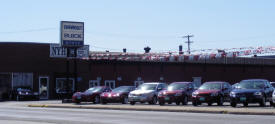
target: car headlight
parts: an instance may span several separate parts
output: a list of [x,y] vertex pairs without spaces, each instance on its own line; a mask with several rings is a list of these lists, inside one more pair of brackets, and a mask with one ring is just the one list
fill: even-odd
[[254,95],[262,95],[262,92],[255,92]]
[[120,95],[121,94],[117,93],[113,96],[119,97]]
[[19,93],[20,94],[22,94],[21,90]]
[[196,91],[192,93],[192,96],[197,96],[199,93]]
[[182,95],[181,91],[180,93],[176,93],[175,96],[181,96]]
[[211,96],[218,96],[218,93],[216,91],[215,93],[211,93]]
[[103,96],[106,94],[104,93],[99,94],[102,96]]
[[159,94],[158,92],[158,96],[160,96],[160,97],[164,95],[164,94],[160,92]]
[[236,97],[236,93],[234,92],[230,92],[230,96],[232,97]]

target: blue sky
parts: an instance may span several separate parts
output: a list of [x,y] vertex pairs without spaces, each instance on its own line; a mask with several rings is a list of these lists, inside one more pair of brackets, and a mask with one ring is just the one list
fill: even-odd
[[85,23],[85,43],[90,45],[90,50],[95,51],[103,51],[107,50],[114,51],[122,51],[123,48],[127,48],[129,52],[143,52],[144,46],[150,46],[153,52],[165,52],[178,50],[178,45],[182,44],[185,51],[188,46],[183,42],[187,40],[180,37],[186,35],[193,34],[191,49],[214,49],[250,47],[267,46],[275,46],[275,0],[178,0],[76,0],[17,0],[1,1],[0,8],[0,24],[1,28],[0,33],[0,41],[34,42],[51,43],[59,43],[60,36],[60,21],[81,21]]

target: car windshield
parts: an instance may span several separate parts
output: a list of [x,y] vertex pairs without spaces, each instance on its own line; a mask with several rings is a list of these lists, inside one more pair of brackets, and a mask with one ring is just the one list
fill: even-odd
[[188,84],[186,83],[173,83],[168,86],[168,91],[179,90],[185,90],[183,89],[187,88]]
[[198,89],[203,90],[220,90],[222,85],[220,84],[222,83],[205,83]]
[[265,84],[264,86],[264,81],[256,81],[251,80],[247,81],[241,81],[237,87],[239,89],[260,89],[264,88]]
[[101,87],[93,87],[91,88],[90,88],[84,92],[89,93],[99,92],[103,90],[103,88]]
[[155,90],[157,86],[157,84],[144,84],[140,85],[137,89],[138,90]]
[[122,87],[118,87],[112,90],[112,92],[128,92],[132,90],[133,88],[129,86],[120,86]]

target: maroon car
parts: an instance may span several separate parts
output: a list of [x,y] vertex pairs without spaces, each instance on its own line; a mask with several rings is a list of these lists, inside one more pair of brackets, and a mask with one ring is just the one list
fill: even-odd
[[191,96],[193,91],[194,91],[194,83],[190,82],[173,82],[168,86],[167,90],[162,90],[164,91],[159,92],[158,97],[159,103],[160,105],[164,105],[166,103],[172,104],[170,103],[174,102],[178,105],[180,105],[181,102],[183,105],[187,105],[188,101],[191,100]]
[[104,86],[98,86],[90,88],[84,92],[78,92],[74,93],[72,97],[72,101],[75,103],[86,102],[91,102],[96,103],[94,104],[100,103],[100,94],[104,92],[109,92],[112,90],[108,87]]
[[133,86],[121,86],[119,87],[118,87],[114,89],[110,92],[105,92],[101,94],[101,102],[102,104],[113,103],[119,103],[119,102],[123,104],[127,104],[128,102],[128,96],[129,92],[133,91],[136,88]]
[[229,83],[220,81],[216,81],[212,82],[206,82],[202,85],[199,88],[199,89],[192,93],[192,104],[195,106],[199,105],[202,103],[208,103],[209,106],[213,105],[212,104],[212,103],[216,103],[221,106],[223,105],[224,101],[230,101],[230,96],[231,86]]

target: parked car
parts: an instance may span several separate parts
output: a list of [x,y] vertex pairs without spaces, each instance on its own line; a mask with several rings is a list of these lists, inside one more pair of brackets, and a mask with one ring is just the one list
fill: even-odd
[[10,93],[10,99],[18,101],[25,100],[39,100],[39,96],[38,92],[34,92],[30,89],[32,88],[26,87],[16,87],[18,88],[13,88],[13,89]]
[[112,103],[116,103],[121,102],[123,104],[127,104],[128,102],[128,98],[129,92],[133,91],[136,88],[133,86],[121,86],[119,87],[118,87],[114,89],[110,92],[105,92],[101,94],[101,103],[103,104]]
[[206,82],[202,85],[200,86],[198,90],[194,91],[192,94],[192,104],[195,106],[199,105],[202,103],[208,103],[209,106],[216,102],[219,106],[222,106],[224,102],[228,101],[229,103],[230,99],[229,95],[231,90],[231,85],[227,82],[218,81],[214,81],[212,82]]
[[72,101],[75,103],[88,102],[92,102],[96,104],[100,103],[100,94],[104,92],[109,92],[112,90],[109,87],[105,86],[97,86],[95,87],[89,88],[89,89],[83,92],[78,92],[74,93],[72,97]]
[[180,105],[181,102],[183,105],[187,105],[188,101],[191,100],[192,92],[193,92],[195,87],[194,88],[194,83],[190,82],[174,82],[169,85],[168,86],[167,90],[161,90],[163,91],[159,92],[158,97],[159,103],[160,105],[164,105],[166,103],[172,104],[170,103],[174,102],[178,105]]
[[137,102],[142,102],[140,103],[148,102],[150,104],[155,104],[157,103],[157,99],[158,93],[159,92],[162,90],[166,89],[167,85],[166,83],[154,82],[150,82],[152,83],[144,83],[140,85],[139,85],[137,89],[129,93],[128,99],[129,99],[130,104],[133,105]]
[[242,80],[239,84],[236,89],[232,90],[230,94],[231,102],[231,106],[235,108],[238,103],[243,103],[244,106],[248,106],[248,103],[259,103],[261,107],[262,106],[265,106],[267,101],[268,102],[273,105],[272,96],[273,91],[273,87],[271,85],[268,80],[262,79],[250,79],[248,80]]

